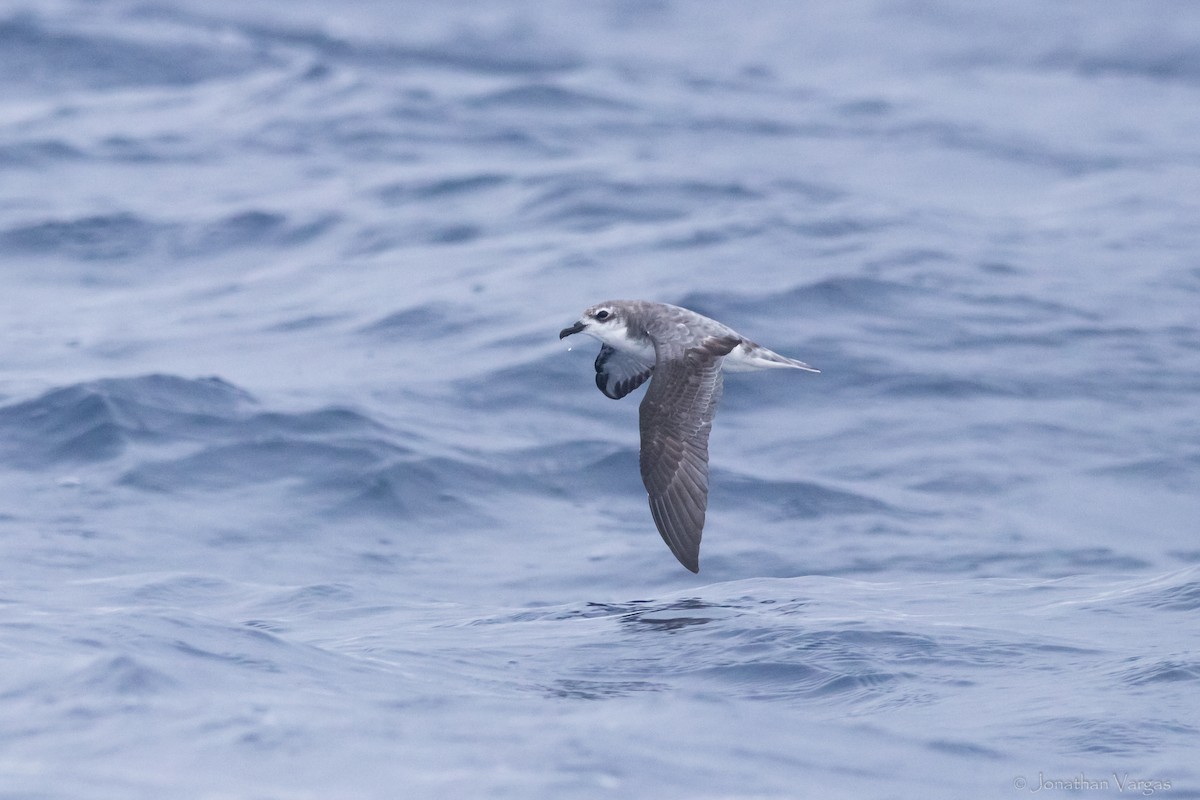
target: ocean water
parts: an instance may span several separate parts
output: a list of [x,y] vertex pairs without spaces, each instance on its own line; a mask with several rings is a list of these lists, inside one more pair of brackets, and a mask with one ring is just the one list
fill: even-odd
[[[0,7],[0,798],[753,798],[1200,797],[1200,6],[1175,2],[876,0],[872,2],[491,2],[44,0]],[[556,337],[590,303],[622,296],[685,304],[823,372],[730,376],[712,436],[712,497],[698,576],[679,567],[654,530],[637,470],[637,394],[615,403],[593,387],[594,342]]]

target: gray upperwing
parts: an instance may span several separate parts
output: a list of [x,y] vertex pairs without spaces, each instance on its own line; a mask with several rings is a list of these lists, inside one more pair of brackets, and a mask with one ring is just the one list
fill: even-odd
[[595,361],[596,383],[599,389],[607,396],[614,399],[620,399],[638,387],[650,377],[654,369],[654,365],[634,355],[616,349],[604,343]]
[[709,337],[694,348],[659,353],[654,378],[640,406],[641,451],[640,467],[653,518],[663,539],[682,565],[694,573],[699,571],[699,551],[706,511],[708,488],[708,441],[715,410],[722,391],[721,357],[729,353],[740,341],[737,337]]

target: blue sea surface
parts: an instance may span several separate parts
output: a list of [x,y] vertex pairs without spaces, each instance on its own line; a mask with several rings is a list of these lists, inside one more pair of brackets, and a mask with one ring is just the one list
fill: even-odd
[[[1200,797],[1200,45],[1200,5],[1165,0],[762,2],[255,0],[34,0],[0,5],[0,799],[143,798],[775,798]],[[639,392],[617,403],[595,390],[591,339],[556,337],[587,306],[614,297],[684,304],[823,371],[729,375],[711,439],[712,489],[699,576],[682,569],[655,532],[637,470]]]

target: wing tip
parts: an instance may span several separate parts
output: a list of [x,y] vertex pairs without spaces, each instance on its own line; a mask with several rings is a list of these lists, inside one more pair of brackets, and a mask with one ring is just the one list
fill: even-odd
[[595,382],[600,391],[606,396],[612,399],[621,399],[622,395],[611,393],[608,388],[607,374],[598,371],[595,378]]
[[700,569],[698,546],[694,552],[684,552],[673,547],[671,547],[672,552],[675,556],[681,565],[694,574],[698,574]]
[[694,543],[688,538],[680,537],[680,531],[665,517],[666,508],[660,508],[651,496],[650,505],[652,516],[661,537],[680,564],[693,573],[698,575],[699,569],[699,560],[700,538],[702,537],[703,521],[701,521],[699,529],[695,535]]

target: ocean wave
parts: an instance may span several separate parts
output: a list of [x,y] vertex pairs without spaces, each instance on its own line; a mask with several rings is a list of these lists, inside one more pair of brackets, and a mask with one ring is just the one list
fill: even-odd
[[[24,797],[258,796],[522,795],[977,796],[1019,777],[1063,775],[1096,762],[1174,781],[1173,796],[1195,785],[1196,610],[1200,608],[1195,401],[1200,394],[1195,110],[1198,5],[923,1],[741,5],[609,0],[562,9],[536,0],[454,3],[54,0],[0,11],[0,255],[7,270],[0,298],[0,632],[2,793]],[[594,388],[595,342],[555,339],[582,307],[622,295],[684,304],[823,371],[729,375],[714,427],[703,572],[682,570],[655,533],[638,464],[638,395],[613,403]]]
[[217,378],[190,380],[167,375],[150,375],[131,379],[104,379],[52,390],[34,399],[0,407],[0,447],[8,463],[25,468],[43,468],[54,464],[110,460],[121,454],[131,442],[202,436],[223,425],[242,408],[253,401],[247,393]]
[[273,63],[263,52],[243,41],[182,30],[175,32],[182,35],[172,42],[140,35],[135,25],[120,36],[112,29],[101,31],[76,28],[61,21],[24,13],[0,20],[0,68],[8,77],[8,85],[23,85],[31,89],[61,90],[80,87],[92,89],[151,86],[185,86],[240,74]]
[[573,230],[595,232],[622,223],[647,224],[668,222],[689,216],[697,201],[705,201],[707,206],[729,207],[758,198],[755,191],[737,183],[725,184],[686,181],[680,182],[619,182],[576,175],[565,175],[544,181],[547,185],[539,189],[536,196],[525,202],[521,212],[522,216],[542,224],[560,225]]
[[102,261],[111,262],[132,261],[153,254],[181,257],[212,257],[228,251],[256,247],[286,248],[301,245],[323,234],[336,224],[337,218],[331,214],[308,220],[294,221],[279,213],[263,210],[246,210],[215,220],[185,224],[172,220],[155,219],[125,211],[108,214],[24,222],[0,231],[0,249],[21,256],[52,256],[83,262]]
[[57,219],[31,222],[0,231],[0,247],[21,254],[58,255],[79,260],[121,260],[140,256],[150,251],[170,227],[128,212],[103,215],[91,215],[70,219]]
[[481,109],[496,108],[515,108],[529,110],[568,111],[585,111],[589,109],[627,109],[628,105],[615,99],[590,93],[573,90],[551,84],[535,83],[505,89],[474,97],[467,101],[470,106]]

